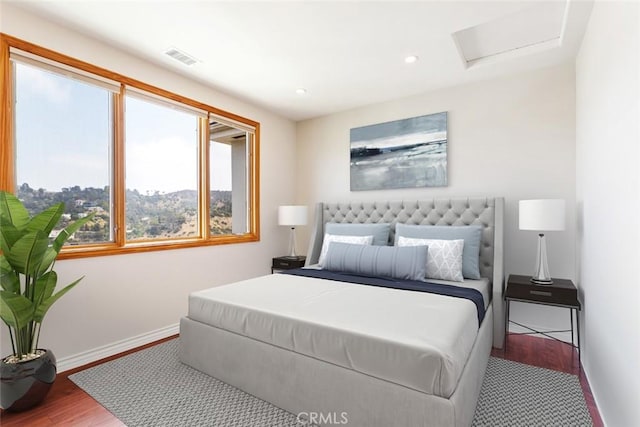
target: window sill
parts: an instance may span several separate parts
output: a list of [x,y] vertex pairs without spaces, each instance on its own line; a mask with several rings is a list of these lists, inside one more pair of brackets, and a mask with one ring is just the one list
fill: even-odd
[[166,250],[172,250],[208,246],[242,243],[255,242],[260,240],[259,235],[255,234],[244,234],[242,235],[229,235],[212,237],[208,240],[198,239],[190,239],[154,242],[149,241],[129,243],[123,246],[116,246],[115,244],[71,246],[65,246],[58,257],[59,260],[127,254]]

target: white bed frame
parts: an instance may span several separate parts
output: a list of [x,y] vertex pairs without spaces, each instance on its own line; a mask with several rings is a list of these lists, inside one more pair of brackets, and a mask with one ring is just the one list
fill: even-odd
[[324,234],[324,224],[328,222],[361,223],[389,222],[393,225],[398,222],[410,224],[455,225],[479,224],[483,226],[480,260],[481,275],[491,279],[493,298],[455,391],[448,399],[424,393],[266,343],[195,321],[187,317],[182,318],[180,324],[180,358],[184,363],[271,403],[294,414],[307,413],[321,414],[324,420],[342,421],[345,416],[349,426],[469,426],[472,422],[478,397],[492,346],[502,347],[504,338],[503,265],[503,224],[504,202],[502,198],[467,198],[410,202],[390,202],[318,204],[316,211],[316,221],[310,244],[307,261],[310,265],[317,261]]

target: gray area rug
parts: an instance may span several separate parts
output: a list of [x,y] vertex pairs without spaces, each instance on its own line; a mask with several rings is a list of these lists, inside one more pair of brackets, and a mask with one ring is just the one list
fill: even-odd
[[[148,426],[194,427],[198,426],[237,427],[270,427],[301,426],[294,415],[180,363],[178,359],[178,338],[71,375],[69,378],[129,427]],[[484,381],[473,424],[475,426],[591,426],[592,422],[582,393],[578,377],[572,375],[491,357]]]
[[575,375],[536,367],[503,359],[491,357],[485,375],[472,426],[500,427],[523,426],[593,426],[592,420],[586,405],[579,378]]

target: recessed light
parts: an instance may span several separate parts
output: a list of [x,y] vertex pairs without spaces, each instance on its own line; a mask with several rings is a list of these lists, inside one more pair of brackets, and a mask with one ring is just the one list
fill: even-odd
[[299,88],[295,90],[296,94],[301,95],[305,95],[307,92],[308,91],[304,88]]
[[410,56],[405,57],[405,63],[411,64],[409,63],[414,63],[419,59],[418,56],[412,55]]

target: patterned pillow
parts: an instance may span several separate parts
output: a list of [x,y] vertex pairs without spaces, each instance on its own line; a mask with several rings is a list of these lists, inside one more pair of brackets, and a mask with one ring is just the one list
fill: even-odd
[[398,223],[395,228],[396,234],[396,241],[401,236],[410,238],[425,239],[451,240],[462,239],[464,240],[462,268],[463,277],[473,279],[480,279],[480,275],[479,258],[483,227],[479,225],[459,226],[416,225],[404,224]]
[[336,242],[356,244],[367,245],[371,245],[373,241],[373,235],[363,236],[341,235],[335,235],[326,233],[324,237],[321,251],[318,262],[319,266],[323,267],[326,256],[329,246],[331,242]]
[[456,240],[417,239],[400,236],[398,240],[398,246],[415,246],[428,245],[426,273],[427,278],[447,280],[459,282],[463,282],[462,267],[462,255],[464,244],[464,239]]

